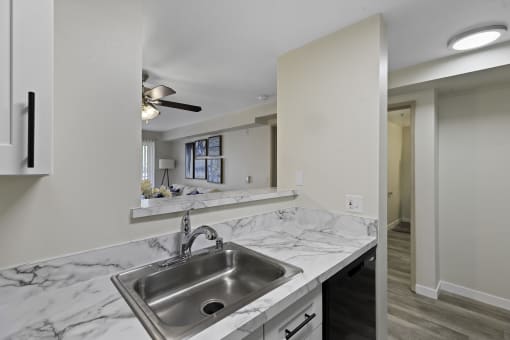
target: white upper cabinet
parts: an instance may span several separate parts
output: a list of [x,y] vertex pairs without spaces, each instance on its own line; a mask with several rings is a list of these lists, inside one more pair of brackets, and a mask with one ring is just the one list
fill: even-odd
[[40,175],[49,174],[52,169],[53,83],[53,0],[0,0],[0,175]]

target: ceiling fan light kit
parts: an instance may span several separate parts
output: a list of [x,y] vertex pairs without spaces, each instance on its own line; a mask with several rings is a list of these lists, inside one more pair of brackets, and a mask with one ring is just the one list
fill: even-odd
[[145,121],[153,119],[157,117],[160,113],[153,105],[149,104],[143,104],[142,107],[142,113],[141,111],[142,120],[146,120]]
[[147,121],[156,118],[160,113],[156,106],[161,106],[173,108],[183,110],[195,112],[199,112],[203,109],[199,106],[191,105],[182,103],[160,100],[163,98],[172,95],[176,93],[176,91],[169,87],[162,85],[157,86],[153,88],[146,88],[143,84],[148,78],[148,73],[143,71],[142,78],[143,79],[142,86],[142,110],[141,114],[143,120]]

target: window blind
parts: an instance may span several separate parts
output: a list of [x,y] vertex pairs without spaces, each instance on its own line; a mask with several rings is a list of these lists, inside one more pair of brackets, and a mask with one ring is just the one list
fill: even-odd
[[142,140],[142,180],[146,180],[146,179],[150,180],[153,186],[155,185],[154,179],[155,167],[155,141],[151,140]]

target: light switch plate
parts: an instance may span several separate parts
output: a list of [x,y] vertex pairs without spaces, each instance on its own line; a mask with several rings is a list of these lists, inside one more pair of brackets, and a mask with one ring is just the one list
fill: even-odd
[[346,211],[349,212],[358,213],[362,213],[363,211],[363,196],[359,195],[354,195],[348,194],[344,197],[346,197]]

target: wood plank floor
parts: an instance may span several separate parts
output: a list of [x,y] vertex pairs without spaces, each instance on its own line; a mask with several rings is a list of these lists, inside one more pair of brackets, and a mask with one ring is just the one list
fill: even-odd
[[414,294],[410,289],[410,234],[400,232],[388,231],[388,339],[418,340],[425,339],[495,339],[510,340],[510,312],[458,296],[442,293],[437,301]]

